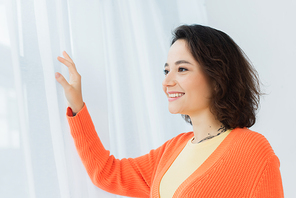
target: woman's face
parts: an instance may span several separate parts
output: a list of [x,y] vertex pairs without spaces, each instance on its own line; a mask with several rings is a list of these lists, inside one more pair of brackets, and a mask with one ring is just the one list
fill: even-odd
[[195,60],[190,51],[187,47],[187,42],[183,39],[179,39],[171,46],[168,55],[167,62],[165,65],[165,78],[163,81],[163,89],[168,98],[169,102],[169,111],[173,114],[185,114],[191,116],[210,109],[209,108],[211,93],[211,88],[207,79],[203,72],[201,67],[197,61]]

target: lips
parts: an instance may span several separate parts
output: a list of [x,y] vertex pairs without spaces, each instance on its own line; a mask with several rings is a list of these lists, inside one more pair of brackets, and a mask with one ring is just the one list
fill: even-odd
[[182,93],[186,94],[183,92],[171,91],[172,92],[166,92],[169,94],[178,93]]
[[176,100],[180,98],[184,95],[186,94],[183,92],[179,92],[173,91],[171,92],[167,92],[168,94],[168,101],[170,102]]

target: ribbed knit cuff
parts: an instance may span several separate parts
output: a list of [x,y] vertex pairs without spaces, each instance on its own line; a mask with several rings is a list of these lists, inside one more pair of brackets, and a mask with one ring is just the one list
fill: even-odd
[[88,139],[98,138],[91,118],[87,108],[85,104],[84,105],[83,107],[74,117],[73,114],[72,110],[69,106],[67,109],[67,114],[66,112],[68,122],[70,127],[71,134],[74,139],[84,136],[85,137]]

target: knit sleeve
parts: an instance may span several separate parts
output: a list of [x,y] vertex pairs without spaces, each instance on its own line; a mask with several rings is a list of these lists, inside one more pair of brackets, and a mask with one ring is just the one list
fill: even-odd
[[253,198],[263,198],[267,197],[272,198],[283,198],[284,196],[282,182],[280,171],[279,166],[280,168],[280,162],[277,156],[273,155],[268,159],[262,172],[259,180],[256,187]]
[[151,150],[149,154],[136,158],[125,158],[120,160],[111,155],[109,151],[105,149],[95,130],[94,126],[85,104],[83,109],[72,118],[72,112],[70,108],[67,109],[67,117],[71,132],[73,138],[78,152],[83,163],[93,183],[100,188],[111,193],[133,197],[149,197],[150,188],[152,181],[152,176],[165,147],[165,144],[157,149],[155,150]]

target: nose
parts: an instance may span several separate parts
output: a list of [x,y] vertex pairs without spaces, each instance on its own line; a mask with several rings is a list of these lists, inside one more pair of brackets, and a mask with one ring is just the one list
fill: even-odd
[[176,80],[174,75],[173,72],[169,72],[165,77],[165,78],[162,83],[162,84],[164,88],[171,87],[176,85]]

